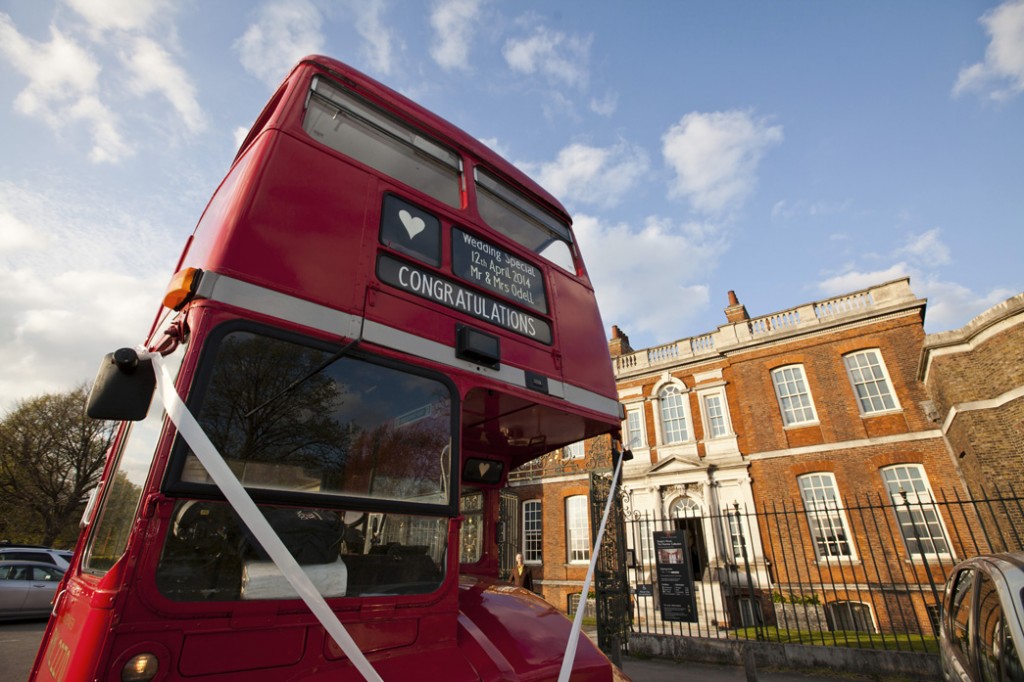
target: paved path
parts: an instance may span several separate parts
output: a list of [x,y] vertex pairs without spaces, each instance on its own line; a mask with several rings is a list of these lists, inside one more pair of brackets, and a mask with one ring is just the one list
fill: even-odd
[[835,682],[867,682],[868,678],[848,674],[816,671],[806,673],[799,671],[758,670],[752,671],[753,677],[748,677],[747,672],[743,667],[739,666],[686,662],[677,663],[673,661],[657,659],[638,659],[625,657],[623,661],[623,671],[635,682],[755,682]]
[[[624,671],[635,682],[750,682],[743,667],[649,659],[625,658],[623,664]],[[0,682],[22,682],[26,679],[45,627],[45,622],[0,623]],[[812,674],[802,674],[798,672],[756,671],[756,682],[866,682],[867,678],[860,678],[838,674],[830,676],[819,672]]]

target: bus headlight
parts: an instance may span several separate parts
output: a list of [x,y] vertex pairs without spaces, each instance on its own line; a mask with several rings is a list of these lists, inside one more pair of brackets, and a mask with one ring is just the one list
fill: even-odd
[[148,653],[142,653],[131,658],[124,666],[121,673],[121,678],[122,682],[147,682],[155,677],[158,671],[158,659],[154,654]]

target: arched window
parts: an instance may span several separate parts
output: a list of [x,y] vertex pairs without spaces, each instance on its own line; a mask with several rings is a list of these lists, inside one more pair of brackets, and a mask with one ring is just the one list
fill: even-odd
[[701,506],[695,501],[688,497],[681,497],[672,502],[669,509],[670,518],[691,518],[701,516]]
[[684,402],[686,397],[677,386],[670,385],[661,389],[658,395],[659,399],[663,443],[668,444],[685,442],[689,439]]

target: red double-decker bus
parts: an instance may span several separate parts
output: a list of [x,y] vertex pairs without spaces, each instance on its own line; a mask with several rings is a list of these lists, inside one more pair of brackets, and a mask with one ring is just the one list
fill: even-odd
[[[329,57],[308,57],[291,72],[259,117],[188,241],[147,342],[106,357],[90,397],[90,415],[123,421],[98,488],[83,518],[83,530],[32,671],[31,680],[157,681],[422,679],[469,680],[555,679],[563,660],[571,623],[541,599],[499,580],[499,493],[511,469],[559,447],[619,430],[621,413],[595,297],[563,206],[543,189],[478,141],[397,93]],[[572,667],[573,680],[626,679],[584,636]]]

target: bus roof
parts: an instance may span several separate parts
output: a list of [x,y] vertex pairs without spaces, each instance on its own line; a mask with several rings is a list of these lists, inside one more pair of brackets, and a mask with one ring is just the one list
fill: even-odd
[[307,55],[294,67],[292,74],[308,63],[323,69],[357,92],[370,95],[371,99],[381,102],[392,112],[408,111],[411,115],[410,120],[420,127],[428,128],[429,132],[476,158],[492,169],[500,171],[507,179],[544,202],[571,226],[571,217],[561,202],[516,166],[469,133],[398,92],[343,62],[323,55]]

